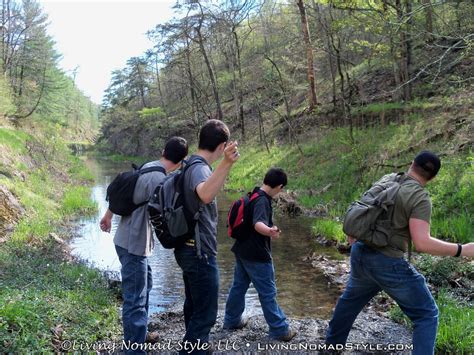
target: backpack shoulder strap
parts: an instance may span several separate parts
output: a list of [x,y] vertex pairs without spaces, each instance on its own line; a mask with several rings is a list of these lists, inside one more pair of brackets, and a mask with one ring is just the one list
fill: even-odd
[[145,168],[141,168],[139,169],[139,173],[140,175],[145,174],[147,173],[157,171],[155,172],[160,172],[166,175],[166,171],[164,167],[160,166],[153,166],[151,167]]
[[264,197],[266,193],[259,189],[259,190],[252,193],[249,193],[249,202],[251,202],[259,198],[260,197]]
[[[199,223],[199,219],[200,215],[204,208],[204,204],[199,199],[199,206],[198,211],[194,214],[193,218],[195,221],[195,232],[194,234],[196,250],[197,257],[200,259],[202,258],[202,252]],[[183,193],[184,189],[185,174],[188,169],[195,165],[200,164],[204,164],[210,166],[205,159],[199,156],[195,156],[194,158],[186,162],[180,177],[177,182],[179,188]],[[182,205],[186,208],[186,202]]]

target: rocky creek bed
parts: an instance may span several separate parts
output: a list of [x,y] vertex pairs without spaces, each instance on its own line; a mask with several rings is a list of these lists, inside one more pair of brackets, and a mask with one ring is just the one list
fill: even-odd
[[[328,324],[327,320],[304,318],[296,319],[289,317],[291,328],[297,331],[297,335],[288,343],[275,341],[269,338],[267,334],[267,325],[262,315],[256,315],[250,316],[248,325],[244,329],[234,331],[224,330],[222,326],[223,320],[223,315],[220,311],[216,324],[211,331],[210,340],[213,345],[213,354],[245,353],[250,354],[254,353],[269,354],[308,354],[325,353],[320,348],[324,343],[324,338]],[[353,350],[345,350],[343,354],[362,354],[373,353],[377,343],[384,354],[390,352],[386,351],[388,344],[411,344],[411,332],[402,326],[380,315],[372,309],[365,309],[359,316],[354,324],[348,339],[348,343],[352,343]],[[150,316],[149,330],[151,334],[150,344],[157,352],[175,354],[184,333],[184,317],[180,307],[176,306],[170,311]],[[398,350],[390,353],[404,354],[411,352]]]

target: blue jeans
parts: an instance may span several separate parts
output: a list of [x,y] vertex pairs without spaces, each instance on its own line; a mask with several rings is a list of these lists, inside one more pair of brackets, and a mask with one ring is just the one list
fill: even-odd
[[[147,257],[130,254],[126,249],[115,245],[116,251],[121,264],[122,290],[123,302],[122,315],[124,338],[125,342],[144,344],[146,338],[147,330],[149,299],[149,294],[152,288],[152,272]],[[127,353],[145,354],[145,351],[130,351]]]
[[[183,341],[188,341],[192,343],[196,343],[200,340],[201,344],[208,342],[210,330],[216,322],[218,306],[219,274],[216,258],[217,257],[203,253],[202,257],[198,258],[194,247],[184,245],[175,249],[175,257],[178,264],[182,270],[185,289],[184,313],[186,332]],[[194,351],[193,354],[205,353],[202,351]]]
[[402,310],[413,322],[413,354],[433,354],[436,337],[438,318],[438,309],[422,275],[417,272],[404,258],[395,258],[389,257],[365,245],[359,241],[352,246],[351,255],[351,274],[346,289],[338,301],[327,332],[326,343],[331,344],[345,344],[350,330],[354,321],[361,310],[378,292],[382,290],[395,300]]
[[276,299],[277,291],[275,281],[274,267],[272,262],[255,262],[242,259],[236,257],[233,283],[227,298],[224,322],[224,327],[232,328],[238,325],[240,321],[245,308],[245,296],[251,281],[257,291],[265,319],[269,327],[269,333],[270,337],[278,337],[284,335],[288,332],[289,326],[285,314],[280,308]]

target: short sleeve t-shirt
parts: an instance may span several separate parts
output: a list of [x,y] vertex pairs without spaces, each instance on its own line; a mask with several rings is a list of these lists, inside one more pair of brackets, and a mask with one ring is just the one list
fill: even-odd
[[[141,256],[150,256],[154,247],[153,230],[150,223],[146,204],[138,208],[129,216],[122,216],[115,234],[114,241],[115,244],[127,250],[131,254]],[[155,189],[165,177],[164,173],[157,171],[142,174],[138,179],[135,187],[133,199],[136,204],[149,200],[152,196]],[[143,166],[144,168],[155,167],[160,167],[164,168],[163,164],[159,161],[154,161],[148,163]]]
[[[257,262],[272,262],[271,249],[271,238],[260,234],[253,228],[249,236],[241,240],[236,240],[231,250],[235,253],[236,256],[242,259]],[[272,213],[273,213],[271,204],[272,200],[270,196],[261,190],[262,195],[255,200],[250,204],[252,220],[252,226],[254,227],[256,223],[261,222],[269,227],[273,227]],[[253,192],[257,192],[260,188],[256,188]]]
[[[210,255],[217,256],[217,233],[218,215],[216,198],[211,203],[203,205],[203,209],[198,220],[201,245],[201,250]],[[203,162],[204,163],[197,163],[189,168],[190,169],[186,171],[184,183],[184,193],[186,204],[191,211],[196,211],[199,209],[201,202],[196,191],[196,187],[201,183],[206,181],[211,176],[212,172],[211,168],[207,163]],[[188,160],[191,162],[196,159],[204,159],[194,155]]]
[[431,200],[427,191],[422,187],[418,181],[407,175],[401,186],[396,198],[395,203],[392,222],[393,230],[392,238],[389,246],[377,249],[385,255],[393,257],[402,257],[404,252],[406,252],[408,247],[408,241],[410,237],[409,228],[409,222],[410,218],[420,219],[430,223],[432,207]]

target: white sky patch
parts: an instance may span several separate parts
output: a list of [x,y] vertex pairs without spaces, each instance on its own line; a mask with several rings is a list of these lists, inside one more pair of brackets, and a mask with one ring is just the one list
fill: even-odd
[[160,23],[164,23],[172,18],[173,14],[172,7],[176,0],[154,0],[122,1],[103,0],[99,1],[85,0],[39,0],[44,10],[48,15],[50,23],[48,33],[54,38],[58,52],[63,55],[60,65],[72,78],[72,72],[77,66],[76,85],[96,103],[101,104],[103,93],[109,84],[112,70],[124,68],[129,57],[140,56],[154,45],[146,38],[146,32]]

